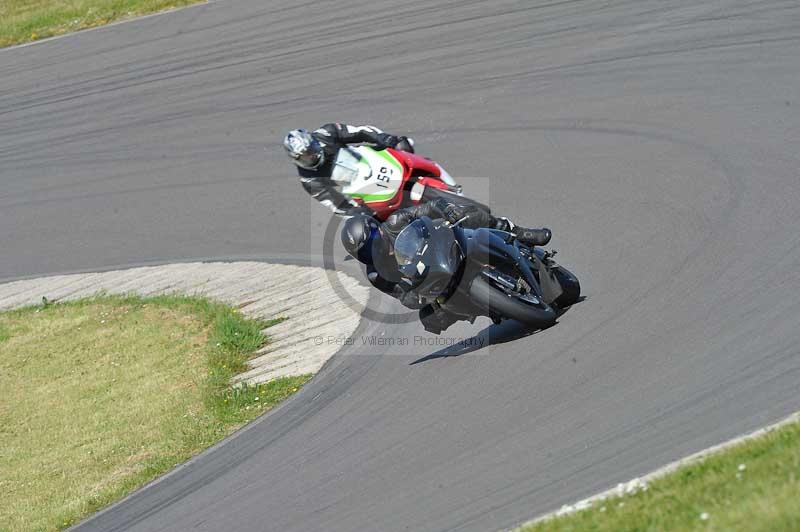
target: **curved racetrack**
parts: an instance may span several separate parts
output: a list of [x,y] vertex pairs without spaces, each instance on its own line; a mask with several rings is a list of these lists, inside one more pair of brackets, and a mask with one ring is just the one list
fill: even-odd
[[[309,258],[325,215],[298,187],[278,144],[285,129],[336,120],[371,123],[415,136],[420,147],[457,175],[494,177],[482,198],[515,220],[552,227],[563,262],[581,277],[588,299],[565,314],[553,329],[505,343],[502,329],[483,333],[497,343],[461,356],[427,358],[436,347],[347,347],[294,399],[228,441],[83,525],[85,530],[485,530],[507,527],[800,409],[800,151],[800,5],[795,1],[676,0],[488,2],[299,2],[225,0],[0,53],[0,278],[104,268],[142,262],[234,257]],[[415,324],[364,324],[362,333],[412,338],[422,330]],[[484,321],[448,330],[448,338],[468,336],[488,326]]]

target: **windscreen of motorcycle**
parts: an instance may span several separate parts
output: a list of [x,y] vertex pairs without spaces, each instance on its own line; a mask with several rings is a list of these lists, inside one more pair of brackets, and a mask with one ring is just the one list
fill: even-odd
[[440,220],[432,220],[427,217],[423,217],[406,226],[397,237],[394,244],[397,266],[403,280],[412,286],[422,298],[437,297],[447,290],[463,259],[452,229]]
[[362,163],[360,155],[356,152],[348,148],[341,148],[338,152],[333,168],[331,178],[333,181],[343,185],[349,184],[358,179],[360,173],[365,174],[364,179],[371,171],[371,169],[366,161]]
[[366,146],[339,150],[331,179],[338,180],[335,175],[340,175],[343,186],[342,192],[346,195],[360,199],[366,203],[387,201],[395,196],[403,181],[403,167],[387,150],[378,151]]
[[394,244],[396,260],[399,266],[405,266],[410,264],[416,260],[417,256],[422,254],[428,236],[425,224],[422,220],[417,220],[404,228],[397,237]]

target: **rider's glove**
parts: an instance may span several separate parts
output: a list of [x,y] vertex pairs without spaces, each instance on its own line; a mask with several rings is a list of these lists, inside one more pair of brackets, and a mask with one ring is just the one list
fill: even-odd
[[432,203],[440,212],[441,210],[444,219],[451,224],[453,224],[465,217],[465,209],[455,204],[450,202],[443,198],[438,198]]
[[384,149],[388,147],[395,147],[401,139],[397,136],[384,133],[379,134],[378,144],[374,147],[379,150]]
[[449,204],[445,211],[445,216],[448,221],[452,224],[454,224],[467,216],[465,210],[461,207],[454,204]]
[[407,152],[411,153],[415,153],[414,145],[415,145],[413,138],[403,136],[398,137],[398,142],[395,147],[396,149]]

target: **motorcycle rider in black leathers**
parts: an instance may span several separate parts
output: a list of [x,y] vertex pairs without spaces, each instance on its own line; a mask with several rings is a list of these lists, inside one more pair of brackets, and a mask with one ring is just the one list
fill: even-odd
[[368,125],[356,126],[338,123],[328,123],[311,132],[304,129],[291,130],[284,139],[283,144],[289,156],[297,166],[302,186],[314,198],[340,215],[348,215],[360,212],[369,214],[369,210],[341,193],[330,179],[334,163],[339,149],[351,144],[367,144],[380,151],[388,147],[414,153],[414,141],[407,137],[388,134],[373,126]]
[[[420,319],[427,330],[438,334],[457,319],[437,306],[431,304],[423,305],[410,287],[402,282],[394,255],[394,240],[404,228],[418,218],[427,217],[434,219],[444,219],[451,223],[459,222],[462,228],[476,229],[481,227],[503,229],[503,225],[511,222],[496,218],[484,210],[474,205],[457,205],[441,198],[431,202],[395,211],[385,222],[380,223],[369,215],[357,214],[349,218],[345,223],[341,233],[342,244],[350,255],[366,265],[367,278],[375,288],[397,299],[406,307],[420,310]],[[535,245],[545,245],[550,238],[550,231],[546,229],[528,231],[535,231],[535,237],[526,241]]]

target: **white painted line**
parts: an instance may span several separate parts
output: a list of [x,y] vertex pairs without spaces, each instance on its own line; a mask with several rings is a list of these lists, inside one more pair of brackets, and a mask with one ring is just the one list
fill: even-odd
[[512,530],[518,532],[528,526],[562,516],[572,514],[591,507],[596,503],[611,497],[631,494],[641,490],[646,490],[649,482],[675,471],[682,467],[702,461],[712,455],[737,445],[757,438],[787,425],[800,422],[800,412],[797,412],[775,423],[703,450],[668,464],[644,476],[635,478],[627,482],[574,503],[565,505],[559,510],[542,515],[520,525]]
[[[350,337],[359,325],[360,315],[341,302],[336,292],[328,283],[327,272],[320,268],[243,261],[238,262],[193,262],[141,267],[103,272],[60,275],[9,282],[0,285],[0,310],[40,304],[43,296],[54,302],[90,297],[99,293],[151,295],[176,293],[209,297],[241,309],[244,314],[261,319],[287,318],[284,322],[266,330],[271,342],[248,362],[248,370],[234,378],[234,382],[259,383],[282,377],[316,373],[342,344],[318,340],[326,338]],[[339,273],[340,284],[363,307],[369,296],[368,289],[349,276]]]
[[142,20],[202,6],[207,6],[215,3],[219,0],[208,0],[193,4],[169,9],[157,12],[124,19],[102,25],[84,29],[80,29],[67,33],[25,43],[0,48],[0,53],[13,51],[30,46],[38,45],[78,35],[119,25]]

